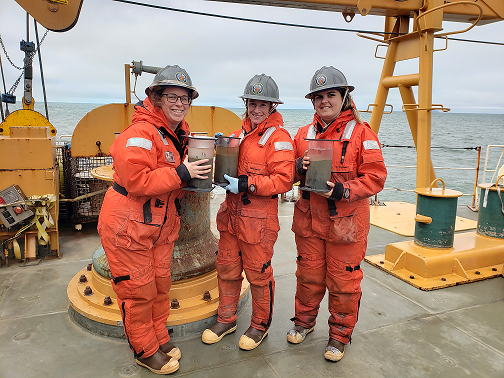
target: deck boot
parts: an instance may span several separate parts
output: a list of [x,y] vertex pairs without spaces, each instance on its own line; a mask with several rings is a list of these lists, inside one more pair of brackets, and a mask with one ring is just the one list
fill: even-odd
[[207,344],[213,344],[219,342],[224,336],[235,332],[237,328],[236,321],[231,323],[223,323],[217,322],[211,327],[205,330],[202,335],[202,341]]
[[141,366],[146,368],[152,372],[156,374],[164,375],[173,373],[179,369],[179,363],[177,359],[168,356],[160,350],[158,349],[155,354],[151,356],[146,358],[142,358],[138,357],[135,360],[137,364]]
[[342,359],[344,354],[345,346],[344,344],[338,341],[333,339],[329,339],[329,341],[326,347],[324,355],[325,359],[330,361],[337,362]]
[[170,343],[169,341],[164,344],[160,345],[160,347],[159,347],[162,352],[167,354],[168,356],[173,358],[177,360],[180,360],[181,356],[181,352],[179,348],[174,346],[171,342]]
[[296,325],[287,333],[287,340],[291,343],[298,344],[302,342],[305,339],[306,335],[314,330],[314,326],[310,328],[303,328],[302,326]]
[[241,337],[239,341],[239,345],[240,349],[245,350],[251,350],[257,348],[263,340],[268,334],[268,330],[262,331],[256,329],[250,326],[247,330]]

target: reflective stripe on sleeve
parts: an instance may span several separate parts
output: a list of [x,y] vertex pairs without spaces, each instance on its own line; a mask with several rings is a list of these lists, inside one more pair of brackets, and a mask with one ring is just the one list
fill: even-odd
[[140,147],[150,151],[152,147],[152,141],[144,138],[129,138],[127,142],[126,147]]
[[293,150],[293,147],[291,143],[283,141],[284,142],[276,142],[274,143],[275,149],[275,151],[288,150]]
[[378,142],[374,140],[367,140],[363,141],[363,146],[365,150],[374,149],[380,149]]

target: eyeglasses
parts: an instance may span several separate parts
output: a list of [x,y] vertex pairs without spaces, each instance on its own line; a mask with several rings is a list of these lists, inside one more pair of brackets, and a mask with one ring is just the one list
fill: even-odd
[[178,96],[172,93],[168,93],[164,94],[161,94],[161,96],[166,96],[168,102],[172,103],[176,103],[180,98],[180,100],[183,105],[187,105],[191,104],[192,100],[189,96]]

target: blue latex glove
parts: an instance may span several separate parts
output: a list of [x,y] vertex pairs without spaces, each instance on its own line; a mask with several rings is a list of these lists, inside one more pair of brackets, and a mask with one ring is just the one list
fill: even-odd
[[[222,137],[224,136],[222,132],[218,132],[214,134],[214,138]],[[214,142],[214,146],[216,145],[217,141],[216,139]]]
[[229,176],[226,174],[224,174],[224,178],[230,183],[224,188],[235,194],[238,194],[238,182],[239,182],[238,178],[236,178]]

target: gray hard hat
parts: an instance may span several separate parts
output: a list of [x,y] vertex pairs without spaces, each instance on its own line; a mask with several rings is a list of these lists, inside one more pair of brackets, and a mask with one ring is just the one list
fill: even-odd
[[263,74],[259,75],[255,75],[247,84],[244,90],[244,94],[238,97],[245,99],[252,99],[264,101],[269,101],[274,103],[283,104],[283,103],[279,98],[279,90],[277,85],[273,79],[270,76]]
[[349,86],[345,77],[342,72],[332,66],[323,66],[322,68],[316,71],[311,80],[310,85],[310,92],[304,98],[312,99],[314,93],[324,90],[335,88],[348,88],[348,93],[354,90],[354,86]]
[[150,91],[156,87],[174,86],[183,88],[188,89],[191,95],[192,99],[198,98],[199,94],[196,89],[192,86],[192,82],[190,77],[186,71],[182,68],[177,65],[172,66],[168,65],[159,71],[155,76],[154,80],[150,86],[146,88],[145,93],[149,96]]

